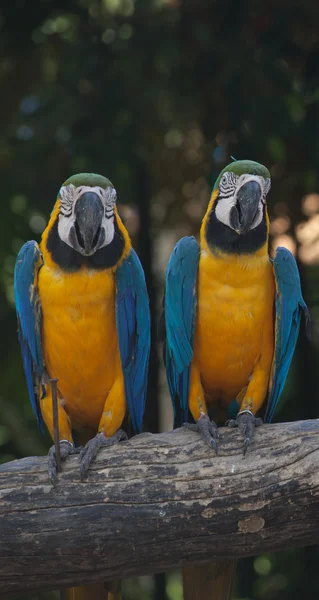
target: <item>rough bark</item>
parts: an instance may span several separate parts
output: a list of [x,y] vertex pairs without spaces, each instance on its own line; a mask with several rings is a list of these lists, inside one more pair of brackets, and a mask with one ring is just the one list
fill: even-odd
[[259,427],[245,459],[242,455],[242,439],[237,430],[221,429],[219,457],[196,434],[182,429],[159,435],[143,434],[108,450],[102,451],[91,468],[86,483],[80,483],[77,456],[72,456],[66,462],[54,488],[48,480],[45,457],[21,459],[0,466],[0,596],[7,597],[24,592],[90,583],[177,568],[182,565],[219,559],[223,560],[316,543],[319,539],[319,420]]

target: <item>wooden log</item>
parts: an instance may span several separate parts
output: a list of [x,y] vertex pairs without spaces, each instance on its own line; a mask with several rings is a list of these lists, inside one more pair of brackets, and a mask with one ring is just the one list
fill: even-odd
[[222,428],[219,457],[196,434],[184,429],[158,435],[143,434],[100,453],[89,472],[86,482],[80,483],[77,455],[69,458],[63,466],[55,487],[48,481],[46,457],[28,458],[0,465],[0,595],[4,597],[34,591],[58,588],[169,570],[186,564],[241,557],[319,542],[319,420],[263,426],[256,431],[254,440],[245,458],[242,454],[243,442],[238,430]]

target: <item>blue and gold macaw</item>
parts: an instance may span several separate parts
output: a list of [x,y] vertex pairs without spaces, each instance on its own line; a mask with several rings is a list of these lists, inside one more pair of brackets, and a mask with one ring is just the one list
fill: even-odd
[[[168,382],[177,424],[188,421],[191,414],[196,424],[191,427],[201,432],[207,442],[217,450],[218,434],[216,423],[221,424],[230,418],[230,425],[237,425],[244,435],[244,453],[252,438],[255,426],[262,422],[255,416],[269,396],[264,420],[270,423],[284,386],[297,341],[302,313],[308,318],[308,310],[302,296],[299,274],[295,259],[287,249],[279,247],[273,262],[268,255],[269,222],[266,199],[270,186],[270,173],[264,166],[255,162],[244,160],[234,162],[225,167],[217,179],[200,231],[200,244],[192,237],[185,237],[178,242],[170,258],[167,270],[164,307],[166,335],[165,361]],[[209,420],[209,411],[215,420]]]
[[[43,234],[40,246],[34,241],[27,242],[20,251],[15,265],[14,286],[21,349],[29,396],[39,425],[43,431],[43,420],[54,440],[52,397],[49,379],[58,378],[58,416],[61,459],[74,452],[75,440],[86,444],[80,455],[80,470],[82,479],[100,446],[108,446],[127,437],[121,427],[126,415],[130,419],[134,432],[141,432],[145,404],[150,344],[150,320],[148,296],[142,267],[116,209],[116,191],[109,180],[99,175],[82,173],[72,176],[62,185],[48,224]],[[54,445],[49,452],[49,476],[53,482],[57,471]]]
[[[186,421],[187,427],[199,431],[208,444],[217,451],[219,438],[217,425],[228,421],[231,426],[238,426],[244,437],[244,455],[249,445],[256,426],[263,422],[256,415],[268,398],[265,421],[270,423],[284,386],[297,341],[302,313],[308,318],[308,311],[302,295],[298,270],[295,259],[287,249],[279,247],[272,262],[268,253],[269,222],[266,199],[270,186],[270,174],[263,165],[245,160],[234,162],[225,167],[217,179],[200,231],[200,244],[192,237],[185,237],[178,242],[170,258],[167,270],[164,303],[164,318],[165,336],[164,357],[169,388],[175,415],[175,427]],[[183,583],[187,597],[220,600],[231,597],[236,561],[226,561],[202,566],[192,566],[183,568]],[[191,416],[196,423],[188,423]]]
[[[102,176],[84,173],[72,176],[62,185],[49,222],[42,236],[40,247],[33,241],[27,242],[20,251],[15,266],[14,287],[21,348],[29,395],[39,426],[43,430],[43,419],[54,438],[51,390],[47,384],[48,378],[58,378],[59,416],[59,428],[63,458],[72,451],[74,444],[72,430],[80,437],[90,439],[81,457],[81,468],[83,476],[88,466],[86,458],[101,446],[119,440],[123,435],[120,428],[128,411],[135,432],[141,431],[145,403],[150,342],[150,324],[149,305],[143,270],[116,209],[116,192],[110,181]],[[56,467],[51,460],[51,477],[55,477]]]

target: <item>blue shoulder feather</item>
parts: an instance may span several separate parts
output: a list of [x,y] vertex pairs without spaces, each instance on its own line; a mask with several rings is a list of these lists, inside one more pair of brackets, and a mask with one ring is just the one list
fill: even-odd
[[17,257],[14,274],[14,292],[17,316],[18,318],[18,330],[23,362],[26,378],[28,391],[32,407],[37,419],[38,424],[43,434],[43,421],[40,409],[40,399],[44,394],[44,387],[42,384],[43,368],[44,370],[41,342],[41,308],[40,301],[37,290],[37,282],[38,272],[43,263],[41,254],[38,244],[34,241],[29,241],[23,245]]
[[302,295],[300,280],[297,264],[293,256],[290,251],[283,247],[278,247],[273,264],[276,283],[276,288],[275,309],[276,313],[275,332],[275,347],[274,358],[270,382],[270,392],[265,417],[265,422],[271,422],[279,399],[285,384],[289,369],[295,349],[299,332],[302,312],[304,312],[308,325],[310,321],[309,316],[309,312]]
[[117,288],[116,299],[116,322],[119,345],[124,378],[126,399],[134,430],[136,433],[141,431],[145,407],[148,376],[148,367],[150,348],[150,316],[148,295],[142,266],[136,253],[132,248],[130,254],[116,272],[116,284]]
[[199,259],[199,247],[194,237],[184,237],[176,245],[170,258],[166,272],[165,301],[164,307],[166,334],[166,352],[165,361],[167,378],[176,421],[178,402],[182,411],[181,417],[184,422],[188,420],[188,402],[191,364],[193,356],[193,345],[196,317],[196,307],[197,303],[196,292],[197,275]]

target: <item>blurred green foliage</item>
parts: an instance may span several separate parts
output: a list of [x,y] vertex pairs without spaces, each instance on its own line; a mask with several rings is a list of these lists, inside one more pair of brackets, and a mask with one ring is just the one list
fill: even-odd
[[[315,1],[269,0],[263,4],[250,0],[112,0],[7,0],[0,5],[0,79],[1,85],[0,136],[1,208],[0,233],[0,317],[1,324],[0,461],[46,452],[51,441],[40,436],[28,401],[17,340],[12,285],[15,256],[24,240],[39,239],[61,183],[71,174],[82,170],[99,172],[111,178],[117,189],[118,196],[153,290],[153,307],[159,304],[165,262],[174,241],[185,233],[197,233],[208,198],[208,191],[220,169],[230,161],[230,155],[264,162],[272,172],[273,188],[269,203],[271,216],[288,218],[285,234],[297,247],[305,297],[313,315],[313,342],[310,346],[301,336],[278,419],[318,417],[319,393],[315,373],[319,342],[319,228],[315,208],[311,216],[302,211],[302,197],[319,192],[319,132],[319,4]],[[238,569],[235,594],[237,600],[276,600],[311,599],[319,595],[318,549],[308,548],[243,560]],[[148,576],[124,582],[125,600],[165,600],[156,580]],[[180,573],[167,575],[166,592],[168,600],[182,599]],[[314,236],[302,244],[297,234],[299,224],[313,218]],[[156,427],[156,406],[148,408],[148,420]],[[47,593],[40,598],[54,598]]]

